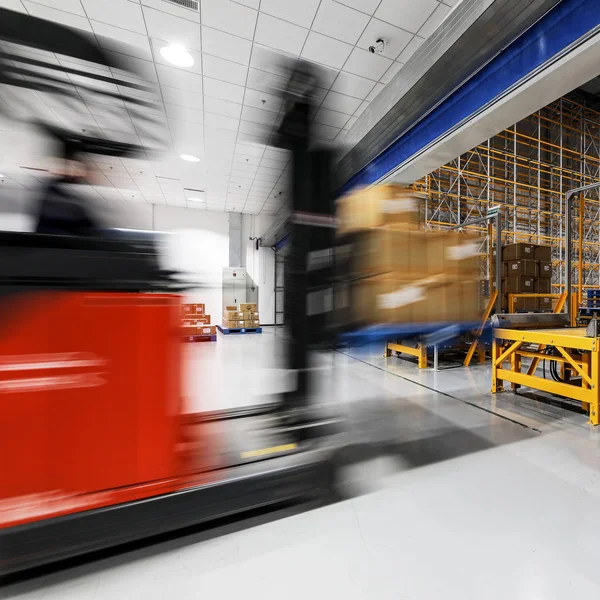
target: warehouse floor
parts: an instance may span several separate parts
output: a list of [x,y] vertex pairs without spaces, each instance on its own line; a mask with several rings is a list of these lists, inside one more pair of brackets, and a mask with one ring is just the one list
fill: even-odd
[[[282,598],[457,598],[463,599],[598,597],[600,578],[593,559],[600,553],[600,541],[595,531],[594,511],[600,499],[600,433],[587,427],[585,416],[507,392],[494,400],[489,393],[489,369],[486,365],[433,372],[395,358],[383,359],[381,347],[320,356],[321,396],[346,416],[351,436],[380,451],[366,452],[362,463],[346,468],[340,485],[349,499],[320,508],[290,508],[107,558],[15,584],[0,591],[1,596],[53,600],[121,598],[144,600],[207,597]],[[281,367],[281,332],[268,327],[262,335],[220,336],[217,343],[188,345],[187,393],[189,410],[206,410],[264,401],[263,395],[284,389],[290,382]]]

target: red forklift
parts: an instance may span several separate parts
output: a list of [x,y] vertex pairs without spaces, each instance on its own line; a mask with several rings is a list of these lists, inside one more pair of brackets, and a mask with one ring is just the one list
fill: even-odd
[[[159,267],[159,245],[150,235],[100,230],[83,236],[0,232],[0,577],[254,509],[329,494],[334,476],[334,442],[338,421],[312,406],[308,362],[308,349],[328,338],[323,309],[306,315],[307,291],[323,285],[304,269],[308,251],[331,246],[332,227],[314,227],[309,218],[292,223],[289,278],[290,300],[285,310],[288,329],[288,366],[298,373],[298,388],[265,405],[243,410],[189,414],[182,398],[181,279]],[[114,44],[47,21],[0,8],[0,90],[24,90],[53,95],[75,111],[84,109],[86,96],[119,103],[151,139],[160,110],[152,91],[118,52],[107,51]],[[287,95],[288,108],[277,143],[292,149],[294,164],[293,210],[298,214],[333,213],[327,176],[331,169],[326,153],[313,152],[310,146],[311,74],[301,68],[292,75]],[[136,157],[147,151],[147,146],[127,139],[109,139],[86,129],[67,129],[39,121],[38,126],[77,152],[125,157]],[[56,59],[65,57],[104,68],[105,74]]]

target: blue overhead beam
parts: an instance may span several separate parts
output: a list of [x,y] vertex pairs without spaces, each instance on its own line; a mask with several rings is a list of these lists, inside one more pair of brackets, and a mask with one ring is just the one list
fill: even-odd
[[600,0],[563,0],[536,23],[443,101],[422,120],[402,136],[353,177],[342,187],[341,194],[355,187],[373,184],[390,173],[400,165],[421,152],[430,144],[447,132],[501,98],[506,91],[595,29],[600,25]]

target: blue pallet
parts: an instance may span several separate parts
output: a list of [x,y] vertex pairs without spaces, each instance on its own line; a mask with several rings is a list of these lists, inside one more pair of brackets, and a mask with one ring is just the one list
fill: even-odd
[[262,334],[262,327],[254,328],[225,328],[218,325],[217,324],[217,328],[221,333],[226,335],[231,334],[238,334],[253,333]]
[[600,299],[600,289],[591,289],[587,290],[587,298],[590,299]]
[[580,311],[580,315],[583,316],[592,316],[595,314],[597,315],[600,311],[600,307],[595,307],[597,308],[581,308]]
[[[390,324],[383,324],[370,326],[353,331],[341,334],[338,339],[340,343],[357,344],[369,344],[377,342],[382,342],[400,340],[405,340],[416,337],[427,336],[435,337],[435,334],[449,328],[453,329],[453,337],[457,337],[462,334],[475,331],[479,328],[481,322],[450,323],[445,322],[443,323]],[[491,340],[491,325],[487,324],[481,338],[482,341]]]

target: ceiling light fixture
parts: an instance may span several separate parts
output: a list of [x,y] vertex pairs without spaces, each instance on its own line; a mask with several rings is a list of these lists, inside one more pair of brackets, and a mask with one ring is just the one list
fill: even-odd
[[182,160],[190,162],[199,162],[200,160],[201,159],[193,155],[183,154],[181,154],[180,157]]
[[194,65],[194,58],[187,52],[183,46],[176,44],[174,44],[161,48],[160,53],[165,60],[178,67],[190,67]]
[[195,197],[192,197],[188,198],[188,201],[199,202],[205,202],[205,200],[201,198]]

